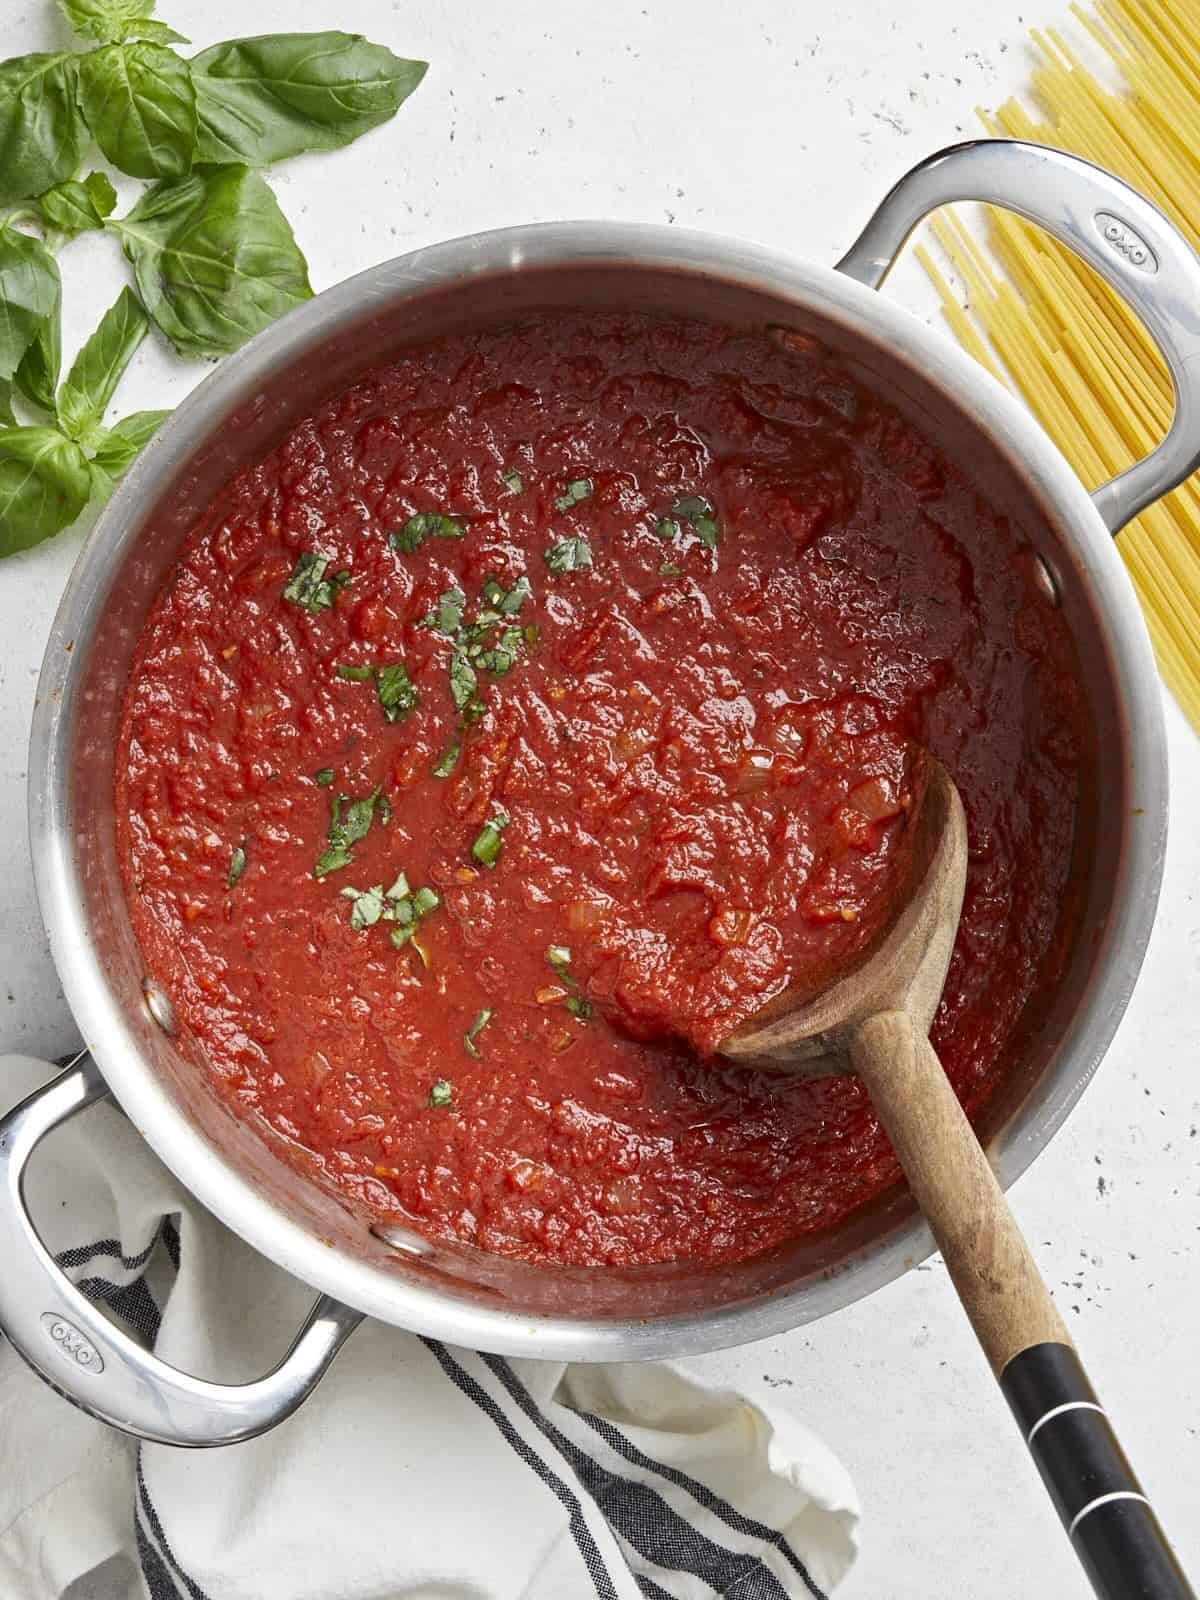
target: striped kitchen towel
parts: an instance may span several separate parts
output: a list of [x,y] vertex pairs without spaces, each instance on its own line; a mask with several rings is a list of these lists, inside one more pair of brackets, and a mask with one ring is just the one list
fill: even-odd
[[[848,1477],[832,1455],[782,1404],[767,1412],[734,1394],[708,1389],[668,1365],[582,1365],[512,1360],[460,1350],[367,1321],[299,1413],[263,1438],[220,1450],[190,1452],[134,1443],[72,1409],[29,1372],[7,1344],[0,1348],[0,1600],[461,1600],[822,1600],[851,1565],[857,1507]],[[270,1367],[313,1296],[202,1212],[113,1108],[99,1105],[48,1140],[31,1169],[28,1200],[47,1241],[76,1282],[173,1364],[204,1376],[244,1382]],[[0,1057],[0,1103],[13,1103],[49,1073],[45,1063]]]

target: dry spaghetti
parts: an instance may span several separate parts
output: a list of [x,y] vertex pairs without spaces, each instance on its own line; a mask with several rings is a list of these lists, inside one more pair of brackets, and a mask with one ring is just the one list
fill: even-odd
[[[949,210],[930,225],[967,292],[967,309],[923,245],[916,252],[941,296],[945,316],[964,348],[1020,394],[1086,483],[1100,483],[1154,448],[1168,428],[1173,403],[1169,375],[1148,336],[1126,303],[1083,263],[1038,229],[1009,213],[988,208],[988,256],[959,217]],[[1073,16],[1118,70],[1124,86],[1116,91],[1106,88],[1057,29],[1031,32],[1038,57],[1031,93],[1046,120],[1038,121],[1013,99],[981,118],[989,133],[1053,145],[1077,153],[1122,176],[1159,205],[1200,250],[1194,199],[1200,191],[1200,5],[1194,0],[1098,0],[1092,15],[1073,4]],[[1134,520],[1117,541],[1144,610],[1162,676],[1196,729],[1200,732],[1200,488],[1194,478]]]

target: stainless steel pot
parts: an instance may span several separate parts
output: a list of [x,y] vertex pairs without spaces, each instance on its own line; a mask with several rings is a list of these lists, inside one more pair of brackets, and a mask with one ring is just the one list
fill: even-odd
[[[30,759],[30,821],[38,891],[59,974],[90,1052],[0,1123],[0,1326],[32,1366],[76,1403],[115,1426],[164,1442],[203,1446],[249,1437],[282,1419],[306,1396],[362,1314],[443,1339],[500,1353],[580,1360],[658,1359],[770,1336],[826,1314],[880,1287],[929,1253],[931,1242],[903,1194],[890,1194],[828,1235],[794,1242],[739,1265],[630,1270],[539,1268],[400,1232],[381,1233],[281,1160],[264,1138],[234,1117],[174,1036],[169,1004],[147,975],[124,905],[113,835],[113,759],[125,680],[141,624],[188,530],[219,486],[339,387],[409,343],[551,307],[625,308],[686,314],[753,330],[776,324],[815,336],[912,417],[1030,538],[1076,637],[1097,738],[1097,815],[1081,871],[1085,922],[1055,1002],[1026,1028],[1021,1061],[986,1130],[1003,1183],[1013,1182],[1052,1136],[1098,1065],[1128,1001],[1149,934],[1163,865],[1168,789],[1159,689],[1144,624],[1111,537],[1129,518],[1194,470],[1200,439],[1200,264],[1165,217],[1123,184],[1082,161],[1033,146],[998,141],[961,145],[925,161],[895,187],[837,268],[809,265],[756,245],[664,227],[578,221],[502,230],[439,244],[372,269],[313,299],[221,365],[184,403],[130,472],[85,545],[57,614],[41,677]],[[1155,454],[1090,496],[1023,408],[957,347],[875,294],[910,230],[929,209],[959,199],[988,199],[1041,223],[1126,295],[1163,348],[1176,385],[1176,417]],[[272,1260],[323,1292],[298,1339],[275,1372],[250,1386],[226,1387],[175,1372],[116,1330],[52,1264],[21,1201],[21,1174],[31,1150],[49,1129],[110,1092],[157,1153],[204,1205]]]

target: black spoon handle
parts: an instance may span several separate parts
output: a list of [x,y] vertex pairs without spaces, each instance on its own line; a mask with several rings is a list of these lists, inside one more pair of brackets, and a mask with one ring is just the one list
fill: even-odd
[[1100,1600],[1195,1600],[1195,1596],[1091,1386],[1075,1349],[1063,1343],[1047,1342],[1031,1345],[1007,1362],[999,1381],[1063,1524]]

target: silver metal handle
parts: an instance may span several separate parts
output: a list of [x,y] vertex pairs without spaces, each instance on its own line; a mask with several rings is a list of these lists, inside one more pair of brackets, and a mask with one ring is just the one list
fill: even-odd
[[362,1315],[325,1295],[319,1298],[288,1352],[272,1372],[249,1384],[228,1386],[201,1380],[172,1368],[122,1332],[69,1281],[44,1247],[24,1206],[23,1173],[34,1148],[49,1131],[107,1093],[104,1079],[85,1053],[59,1076],[33,1092],[0,1121],[0,1328],[20,1354],[55,1389],[88,1413],[119,1429],[164,1444],[202,1448],[233,1443],[264,1433],[291,1414],[311,1392]]
[[1157,344],[1168,366],[1174,388],[1175,410],[1166,437],[1152,453],[1092,493],[1094,503],[1112,534],[1191,474],[1200,462],[1200,260],[1167,216],[1126,183],[1089,162],[1054,149],[1020,141],[982,140],[959,144],[927,158],[897,182],[836,268],[870,288],[880,288],[910,232],[926,214],[949,202],[978,201],[998,205],[1045,229],[1078,255],[1127,300]]

